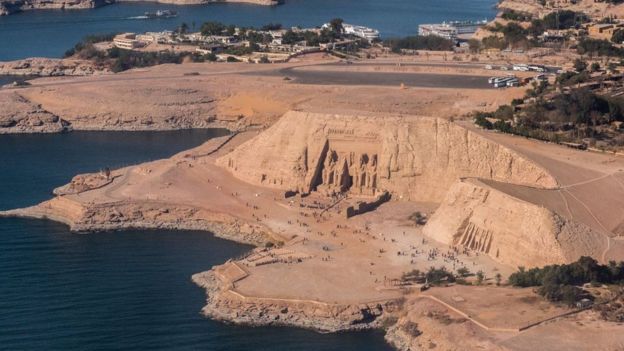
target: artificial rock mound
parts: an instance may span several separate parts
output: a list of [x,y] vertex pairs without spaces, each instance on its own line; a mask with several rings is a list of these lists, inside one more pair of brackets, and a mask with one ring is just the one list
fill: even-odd
[[344,192],[357,196],[376,196],[388,191],[394,200],[424,201],[437,202],[442,204],[424,229],[425,234],[449,245],[462,246],[487,254],[499,262],[510,265],[535,266],[572,261],[583,255],[598,257],[605,249],[606,240],[603,234],[561,216],[536,204],[524,201],[485,185],[478,179],[485,179],[531,187],[544,190],[557,188],[558,182],[548,171],[520,154],[444,119],[412,116],[386,116],[338,115],[291,111],[269,129],[217,160],[218,164],[228,169],[237,177],[250,183],[284,190],[305,193],[316,191],[327,193]]
[[600,258],[601,253],[606,249],[606,237],[584,225],[567,219],[548,209],[519,199],[503,192],[492,188],[476,179],[468,179],[454,184],[448,192],[443,202],[424,228],[425,234],[450,245],[468,247],[472,250],[487,254],[499,262],[513,266],[542,266],[550,264],[575,261],[581,256],[590,256]]
[[478,177],[544,188],[551,188],[557,185],[556,181],[546,170],[508,149],[481,137],[447,120],[427,117],[395,116],[390,117],[335,115],[291,111],[266,131],[217,161],[220,165],[230,169],[235,176],[251,183],[286,190],[308,193],[315,190],[324,191],[345,191],[358,195],[377,195],[384,191],[390,192],[395,199],[440,202],[451,185],[461,177]]

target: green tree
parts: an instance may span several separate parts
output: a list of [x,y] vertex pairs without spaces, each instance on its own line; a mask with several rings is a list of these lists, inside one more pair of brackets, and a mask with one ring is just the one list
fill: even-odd
[[461,277],[465,277],[469,275],[470,273],[470,271],[465,267],[459,267],[461,268],[457,269],[457,274]]
[[574,61],[573,65],[574,69],[578,72],[582,72],[586,70],[588,66],[588,64],[584,61],[578,58]]
[[592,72],[596,72],[600,70],[600,68],[601,68],[599,63],[597,62],[595,62],[591,64],[590,68]]
[[201,25],[200,32],[204,35],[221,35],[226,28],[227,27],[223,24],[219,22],[206,22]]
[[624,29],[617,29],[613,34],[611,38],[611,40],[613,43],[620,44],[624,42]]
[[343,19],[339,18],[335,18],[330,21],[330,29],[334,32],[339,34],[343,33],[344,29],[343,24],[344,23]]
[[269,31],[278,30],[282,29],[282,24],[278,23],[270,23],[265,25],[260,28],[264,31]]
[[175,30],[180,34],[186,34],[188,31],[189,27],[187,23],[185,22],[184,22]]
[[544,26],[548,29],[555,29],[560,30],[572,28],[577,26],[582,23],[587,22],[589,19],[585,14],[576,12],[569,10],[562,10],[560,11],[552,12],[547,15],[543,18]]
[[291,45],[303,40],[303,36],[299,33],[292,30],[288,30],[283,34],[282,39],[282,43],[285,44]]
[[234,25],[230,25],[225,28],[226,35],[231,36],[235,35],[236,31],[236,27]]
[[511,22],[506,26],[502,28],[502,32],[506,41],[513,46],[517,46],[523,44],[527,42],[526,36],[528,32],[521,26],[515,22]]
[[481,43],[479,40],[475,39],[469,39],[468,42],[469,49],[471,53],[476,54],[480,52],[481,47]]

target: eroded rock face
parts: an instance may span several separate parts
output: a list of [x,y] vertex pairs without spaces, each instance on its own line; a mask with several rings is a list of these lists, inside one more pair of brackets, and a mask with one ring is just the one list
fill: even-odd
[[453,183],[462,177],[478,177],[545,188],[556,187],[556,181],[549,173],[539,166],[506,148],[468,131],[446,120],[423,117],[374,117],[333,115],[298,112],[289,112],[278,122],[259,136],[242,145],[233,152],[217,160],[219,164],[231,170],[234,175],[250,183],[305,193],[316,190],[323,191],[347,191],[354,194],[375,195],[388,190],[396,199],[439,202]]
[[463,246],[490,256],[497,261],[508,265],[531,267],[573,261],[582,255],[601,257],[607,241],[603,234],[534,203],[527,202],[491,188],[478,180],[485,179],[531,187],[539,191],[557,188],[557,181],[548,171],[530,160],[505,147],[469,131],[447,120],[423,117],[376,117],[333,115],[289,111],[277,124],[218,160],[218,164],[229,169],[237,177],[254,184],[304,193],[315,191],[330,193],[345,192],[355,195],[377,195],[387,190],[395,200],[425,201],[442,203],[424,229],[425,234],[448,245]]
[[103,170],[103,172],[78,175],[72,178],[71,182],[67,184],[57,188],[53,190],[53,193],[58,196],[76,194],[100,188],[107,185],[111,183],[113,179],[110,175],[111,174],[107,175]]
[[497,261],[512,266],[539,267],[551,264],[576,261],[580,256],[600,257],[602,252],[606,249],[606,237],[581,224],[568,220],[545,208],[516,198],[488,186],[476,180],[459,181],[452,186],[441,205],[423,229],[425,234],[441,242],[455,246],[463,246],[488,255]]
[[0,62],[0,74],[5,75],[32,76],[86,76],[96,74],[103,74],[112,73],[108,68],[98,65],[91,61],[85,60],[63,59],[39,58],[26,58],[28,59],[4,62]]
[[193,282],[206,290],[207,300],[202,312],[206,316],[212,319],[243,325],[260,326],[292,326],[324,332],[363,330],[381,327],[381,316],[388,311],[392,312],[396,310],[396,305],[394,301],[368,304],[332,304],[302,300],[293,300],[244,296],[232,290],[233,283],[221,281],[215,274],[215,270],[219,270],[223,266],[218,266],[209,271],[196,274],[192,276]]
[[13,133],[55,133],[70,129],[71,125],[57,116],[41,108],[41,106],[34,104],[16,93],[9,93],[5,94],[0,94],[0,134]]

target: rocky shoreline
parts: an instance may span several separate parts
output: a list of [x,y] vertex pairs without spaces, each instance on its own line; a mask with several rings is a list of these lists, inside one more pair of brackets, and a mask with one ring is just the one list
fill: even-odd
[[325,333],[374,329],[383,329],[384,313],[396,311],[396,303],[392,301],[384,301],[353,305],[349,304],[329,304],[321,302],[245,296],[235,291],[235,282],[231,281],[219,274],[220,270],[225,269],[234,263],[230,261],[223,265],[215,267],[211,270],[193,275],[191,281],[206,290],[206,305],[202,310],[202,314],[211,319],[238,325],[259,326],[287,326],[308,329]]
[[64,76],[88,76],[98,74],[110,74],[114,73],[105,67],[96,65],[94,62],[87,60],[63,59],[43,58],[35,57],[20,60],[4,62],[0,62],[0,75],[21,76],[53,77]]
[[[138,0],[74,0],[69,2],[62,0],[0,0],[0,16],[5,15],[9,15],[24,11],[46,9],[92,9],[120,2],[135,2]],[[152,2],[179,5],[191,5],[217,3],[221,2],[238,3],[244,3],[265,6],[272,6],[279,5],[284,0],[152,0]]]
[[[206,291],[206,304],[201,313],[210,319],[238,325],[257,326],[285,326],[302,328],[324,333],[378,329],[387,329],[388,316],[398,310],[398,302],[390,300],[356,304],[332,304],[310,300],[294,300],[245,296],[235,291],[235,280],[230,280],[224,271],[231,265],[236,265],[231,260],[208,271],[194,274],[191,278],[194,283]],[[72,201],[65,195],[59,195],[53,199],[32,207],[0,212],[0,217],[22,217],[54,220],[68,225],[72,231],[83,233],[129,229],[159,229],[208,231],[217,237],[255,246],[264,246],[267,242],[280,243],[281,237],[262,225],[252,224],[221,214],[211,213],[205,210],[192,207],[160,203],[122,201],[98,204],[82,204]],[[55,193],[60,194],[69,190],[68,185],[55,189]]]
[[59,196],[36,206],[0,212],[0,217],[18,217],[44,219],[50,219],[68,225],[72,231],[84,233],[102,231],[115,231],[129,229],[161,229],[184,230],[197,230],[211,232],[217,237],[238,242],[258,246],[271,242],[278,242],[282,238],[263,226],[255,224],[249,224],[227,215],[212,213],[205,210],[191,207],[153,202],[136,203],[125,201],[84,206],[65,197]]

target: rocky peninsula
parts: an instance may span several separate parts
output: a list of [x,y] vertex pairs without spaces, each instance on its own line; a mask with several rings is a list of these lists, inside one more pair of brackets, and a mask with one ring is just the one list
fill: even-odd
[[[138,0],[76,0],[72,1],[60,0],[0,0],[0,15],[8,15],[23,11],[47,9],[90,9],[108,5],[121,2],[134,2]],[[265,6],[274,6],[284,2],[281,0],[153,0],[156,2],[165,4],[184,5],[191,5],[217,3],[244,3]]]

